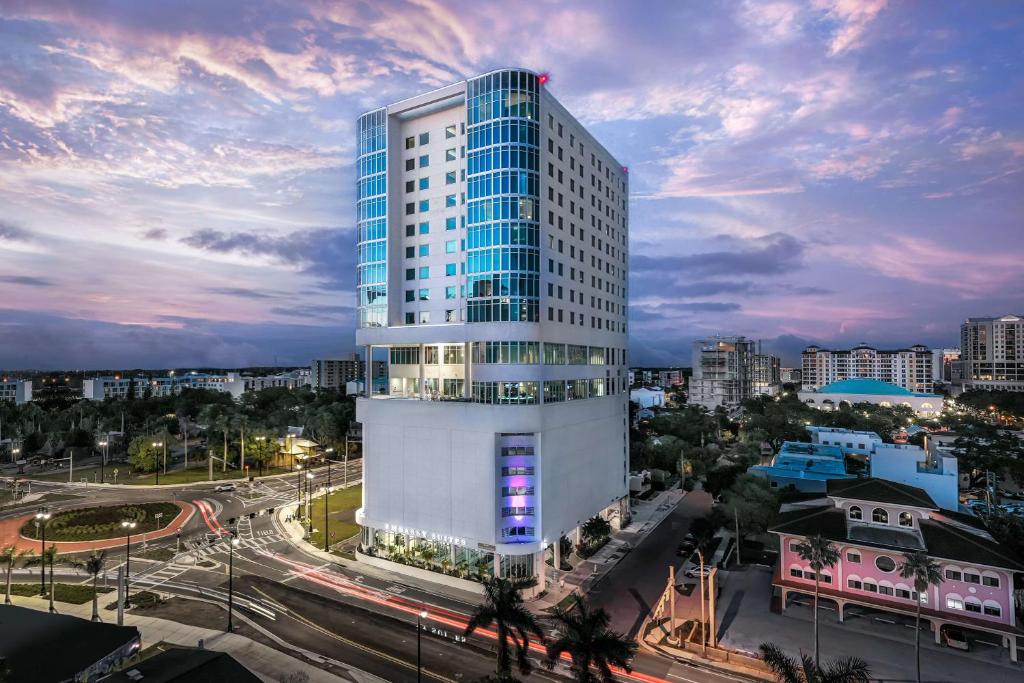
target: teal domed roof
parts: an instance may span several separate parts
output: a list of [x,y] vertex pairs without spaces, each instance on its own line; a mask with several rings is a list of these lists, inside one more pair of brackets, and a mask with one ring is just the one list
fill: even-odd
[[818,389],[818,393],[832,393],[874,395],[914,395],[910,391],[893,383],[867,378],[852,378],[831,383]]

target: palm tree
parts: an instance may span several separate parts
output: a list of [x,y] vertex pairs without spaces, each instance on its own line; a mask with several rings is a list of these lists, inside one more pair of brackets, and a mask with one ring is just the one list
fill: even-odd
[[[591,609],[583,599],[576,593],[573,606],[568,609],[556,607],[553,614],[556,625],[557,638],[547,645],[546,665],[552,669],[563,653],[569,653],[572,663],[570,669],[575,680],[580,683],[611,683],[615,678],[610,666],[619,666],[627,672],[631,671],[630,662],[636,651],[636,643],[623,635],[608,628],[610,621],[609,615],[601,608]],[[592,672],[592,668],[596,668],[597,673]]]
[[93,608],[92,621],[97,622],[101,620],[98,611],[98,578],[105,568],[106,560],[106,550],[94,550],[85,561],[72,561],[71,564],[76,570],[83,569],[93,578]]
[[494,577],[484,581],[484,601],[473,612],[465,630],[467,637],[479,628],[488,628],[495,623],[497,632],[498,651],[496,671],[499,680],[511,679],[513,649],[516,666],[523,675],[529,675],[532,670],[532,666],[527,656],[529,651],[531,633],[543,643],[545,637],[534,615],[525,607],[520,591],[535,585],[534,579],[509,579]]
[[777,645],[766,642],[759,645],[763,661],[774,673],[779,683],[868,683],[870,675],[870,670],[866,662],[856,657],[831,660],[822,668],[814,662],[811,657],[801,653],[799,661],[787,655]]
[[813,622],[814,626],[814,664],[817,668],[820,664],[818,625],[818,608],[820,572],[825,567],[833,567],[839,562],[839,552],[835,545],[820,535],[816,534],[797,545],[797,552],[801,559],[807,562],[815,575],[814,608]]
[[917,593],[915,624],[915,648],[917,683],[921,682],[920,651],[920,634],[921,600],[930,586],[940,584],[943,580],[939,565],[928,557],[926,553],[922,551],[904,554],[905,560],[899,565],[899,573],[902,578],[913,580],[914,588]]
[[9,605],[13,604],[11,597],[11,588],[12,572],[15,565],[20,563],[24,566],[33,554],[33,550],[22,550],[19,553],[14,545],[9,545],[0,550],[0,564],[6,565],[6,579],[5,604]]

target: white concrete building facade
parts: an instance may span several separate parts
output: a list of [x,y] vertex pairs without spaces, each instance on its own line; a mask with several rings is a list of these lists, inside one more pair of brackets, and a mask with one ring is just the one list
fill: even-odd
[[358,119],[359,328],[355,339],[370,359],[386,353],[389,373],[387,387],[356,400],[364,437],[364,499],[356,521],[362,526],[361,551],[375,562],[401,560],[413,549],[429,548],[450,575],[543,576],[545,550],[598,513],[615,523],[628,514],[627,347],[628,178],[624,168],[547,92],[544,76],[516,69],[492,72],[370,112]]
[[847,379],[864,378],[891,383],[913,392],[930,393],[934,388],[932,351],[925,346],[916,345],[907,349],[879,350],[864,343],[847,350],[832,350],[813,345],[806,347],[802,354],[801,382],[803,390],[814,390],[831,383]]
[[0,402],[12,402],[16,404],[21,404],[32,401],[32,380],[7,378],[0,378]]
[[1024,315],[1005,315],[997,318],[969,318],[961,325],[961,386],[964,391],[973,389],[990,390],[1024,391]]
[[754,374],[755,342],[741,337],[712,337],[693,342],[692,351],[693,374],[689,382],[689,403],[703,406],[712,412],[718,405],[730,409],[736,407],[745,400],[753,396]]

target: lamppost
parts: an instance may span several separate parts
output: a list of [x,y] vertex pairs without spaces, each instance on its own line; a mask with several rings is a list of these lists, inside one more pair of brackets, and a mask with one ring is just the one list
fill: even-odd
[[333,452],[333,447],[326,449],[327,472],[328,474],[327,483],[327,487],[325,493],[325,508],[324,515],[325,519],[324,538],[324,551],[329,553],[329,498],[331,491],[331,462],[329,454]]
[[239,545],[240,541],[238,537],[236,528],[230,529],[229,556],[229,585],[228,608],[228,613],[227,632],[233,632],[233,552],[235,547]]
[[129,590],[130,584],[129,580],[130,574],[130,542],[132,530],[137,526],[137,522],[133,520],[123,520],[121,524],[126,533],[126,552],[125,575],[125,591],[123,604],[123,608],[127,610],[130,606],[129,597]]
[[41,530],[41,551],[40,556],[42,560],[41,569],[41,576],[40,580],[41,590],[40,595],[46,595],[45,576],[45,549],[46,529],[47,523],[51,516],[49,508],[44,506],[39,508],[35,514],[37,530]]
[[417,614],[417,683],[421,683],[422,678],[421,675],[422,671],[421,660],[421,644],[422,620],[426,619],[428,615],[428,611],[424,610]]
[[306,514],[308,522],[308,533],[312,534],[313,529],[312,525],[313,523],[311,511],[311,495],[312,481],[316,476],[311,472],[307,472],[306,477]]
[[303,495],[302,490],[302,481],[301,474],[302,464],[296,464],[294,465],[297,475],[297,492],[296,517],[299,517],[301,522],[300,509],[301,511],[302,499]]
[[[151,443],[154,448],[158,448],[164,446],[164,441],[156,441]],[[160,466],[156,467],[156,485],[159,485]],[[164,458],[163,462],[164,472],[166,475],[166,448],[164,451]]]
[[105,439],[97,444],[103,448],[103,452],[101,456],[101,472],[100,483],[105,483],[105,464],[107,457],[109,440]]

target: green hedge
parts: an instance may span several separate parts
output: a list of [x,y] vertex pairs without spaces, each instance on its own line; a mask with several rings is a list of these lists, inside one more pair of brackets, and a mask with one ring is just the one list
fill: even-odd
[[[181,509],[175,504],[167,502],[92,507],[66,510],[55,513],[47,524],[46,537],[47,541],[64,542],[99,540],[122,537],[126,534],[121,522],[127,520],[136,522],[132,536],[152,532],[167,526],[176,518]],[[22,528],[21,534],[32,539],[39,538],[34,519],[29,519]],[[154,516],[162,512],[159,524]]]

